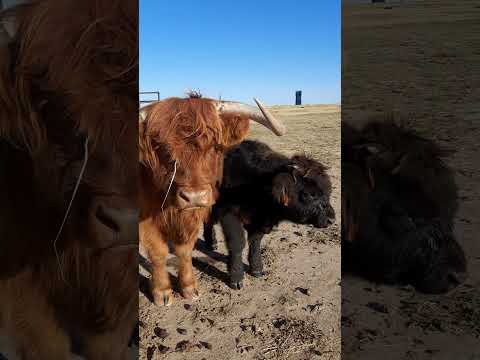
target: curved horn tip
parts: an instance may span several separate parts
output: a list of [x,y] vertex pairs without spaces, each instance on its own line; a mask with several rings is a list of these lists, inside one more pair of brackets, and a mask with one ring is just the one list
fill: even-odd
[[[257,105],[260,110],[266,118],[274,118],[274,117],[261,101],[254,97],[253,99]],[[274,133],[278,136],[282,136],[286,134],[286,128],[285,126],[282,122],[281,125],[276,127],[274,131]]]

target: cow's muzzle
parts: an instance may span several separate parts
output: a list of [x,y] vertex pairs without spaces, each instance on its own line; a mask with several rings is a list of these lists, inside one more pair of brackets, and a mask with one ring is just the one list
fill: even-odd
[[108,239],[105,244],[98,244],[102,247],[116,246],[117,245],[138,243],[138,225],[139,221],[138,214],[138,210],[133,208],[124,208],[109,206],[100,203],[97,207],[95,214],[96,220],[100,223],[99,225],[111,231],[114,235],[113,237],[109,236],[105,237]]
[[319,228],[324,228],[334,224],[335,220],[335,212],[333,208],[330,204],[327,203],[323,208],[324,210],[313,219],[311,223],[316,227]]
[[213,205],[213,195],[211,189],[191,190],[190,189],[180,188],[177,193],[177,201],[180,209],[188,209],[208,207]]

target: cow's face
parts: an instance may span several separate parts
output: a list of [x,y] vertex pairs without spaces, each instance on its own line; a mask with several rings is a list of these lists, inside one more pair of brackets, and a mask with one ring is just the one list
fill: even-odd
[[277,201],[282,206],[287,217],[292,221],[304,224],[311,224],[316,227],[323,228],[333,223],[335,218],[335,213],[330,203],[331,189],[331,183],[325,167],[321,164],[304,156],[294,156],[291,163],[285,171],[276,175],[273,181],[273,194]]
[[214,141],[210,143],[196,144],[186,144],[183,146],[164,153],[166,160],[163,164],[167,179],[171,184],[170,192],[173,206],[179,209],[190,209],[202,207],[208,207],[214,204],[217,196],[216,192],[221,179],[223,166],[223,154],[226,148]]
[[466,260],[463,250],[454,237],[453,232],[448,228],[444,229],[439,223],[430,223],[430,230],[436,234],[429,233],[425,237],[421,237],[422,231],[414,235],[421,238],[419,244],[421,251],[418,255],[417,271],[414,270],[411,274],[412,278],[410,282],[419,290],[426,293],[441,293],[446,292],[456,287],[464,282],[467,276],[466,269]]
[[224,153],[228,148],[241,142],[246,136],[249,126],[249,118],[236,116],[219,116],[212,100],[197,98],[169,99],[157,104],[150,110],[148,125],[140,124],[146,127],[144,137],[140,139],[140,143],[145,145],[141,151],[141,162],[149,169],[158,189],[165,190],[163,196],[166,200],[164,206],[172,206],[178,209],[185,210],[209,206],[213,205],[218,195],[218,190],[223,174],[223,161]]
[[[34,165],[35,184],[43,202],[49,202],[49,219],[54,222],[52,229],[58,229],[78,181],[79,187],[62,234],[64,239],[70,236],[90,247],[105,247],[120,242],[137,242],[136,229],[138,225],[136,197],[138,148],[136,135],[138,123],[137,86],[137,53],[136,46],[137,32],[136,19],[128,17],[135,12],[125,8],[134,4],[99,1],[93,13],[86,3],[72,1],[43,1],[22,9],[17,16],[18,32],[2,58],[2,72],[8,69],[10,75],[2,77],[2,84],[12,83],[2,99],[13,125],[5,131],[12,142],[29,153]],[[59,30],[56,25],[70,13],[76,13],[75,19]],[[85,170],[81,178],[81,170],[86,160]],[[75,46],[72,39],[81,39]],[[89,28],[85,24],[97,24]]]
[[[129,165],[137,160],[137,145],[130,139],[137,129],[131,128],[128,133],[118,135],[118,139],[129,151],[125,149],[115,151],[114,144],[106,140],[95,143],[87,139],[87,135],[71,131],[63,130],[61,139],[50,139],[33,158],[36,169],[36,184],[50,204],[50,208],[59,222],[63,217],[72,198],[76,183],[80,184],[73,200],[64,234],[74,236],[76,241],[81,239],[86,246],[94,248],[102,248],[112,246],[116,243],[133,243],[137,240],[136,229],[138,224],[136,194],[136,181],[137,167]],[[74,119],[62,118],[65,123]],[[47,134],[55,130],[47,127]],[[136,118],[136,113],[131,114]]]

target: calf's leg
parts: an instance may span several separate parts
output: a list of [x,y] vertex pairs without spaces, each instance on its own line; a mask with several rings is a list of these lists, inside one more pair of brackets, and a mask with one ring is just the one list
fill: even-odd
[[140,223],[140,242],[147,250],[149,259],[152,264],[152,274],[151,289],[155,304],[167,306],[172,304],[173,300],[173,295],[169,276],[166,265],[167,256],[169,251],[167,243],[163,238],[151,219],[147,219]]
[[244,276],[244,270],[242,258],[243,249],[244,249],[246,241],[242,224],[238,218],[234,214],[228,213],[222,217],[221,222],[225,237],[229,253],[229,261],[228,266],[230,277],[230,286],[234,289],[241,289],[243,285],[242,283]]
[[207,249],[212,250],[217,250],[218,246],[217,240],[215,235],[214,226],[214,220],[210,219],[209,219],[207,223],[204,224],[204,238]]
[[249,232],[248,236],[249,248],[248,254],[249,268],[249,272],[252,276],[259,277],[263,276],[263,264],[261,254],[261,241],[264,235],[263,233],[259,232]]
[[175,252],[179,260],[179,268],[178,275],[180,288],[183,296],[187,299],[191,299],[196,300],[199,296],[196,279],[193,272],[192,261],[192,253],[196,240],[196,234],[192,239],[188,239],[183,243],[175,244]]
[[149,252],[149,256],[152,263],[152,278],[151,289],[155,304],[167,306],[171,305],[173,301],[173,295],[169,276],[166,265],[166,262],[169,250],[166,242],[161,239]]

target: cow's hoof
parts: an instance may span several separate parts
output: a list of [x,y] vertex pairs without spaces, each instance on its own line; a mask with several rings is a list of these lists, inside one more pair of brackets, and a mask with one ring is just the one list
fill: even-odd
[[196,300],[199,298],[199,294],[198,290],[195,286],[191,285],[193,286],[189,286],[182,288],[182,294],[185,299],[190,300]]
[[232,289],[237,290],[239,290],[243,288],[243,283],[240,279],[240,281],[230,281],[229,285]]
[[170,306],[173,302],[173,294],[172,289],[167,289],[165,290],[159,290],[153,291],[154,303],[158,306]]
[[264,272],[261,270],[251,270],[250,273],[250,275],[254,277],[259,278],[264,276]]

